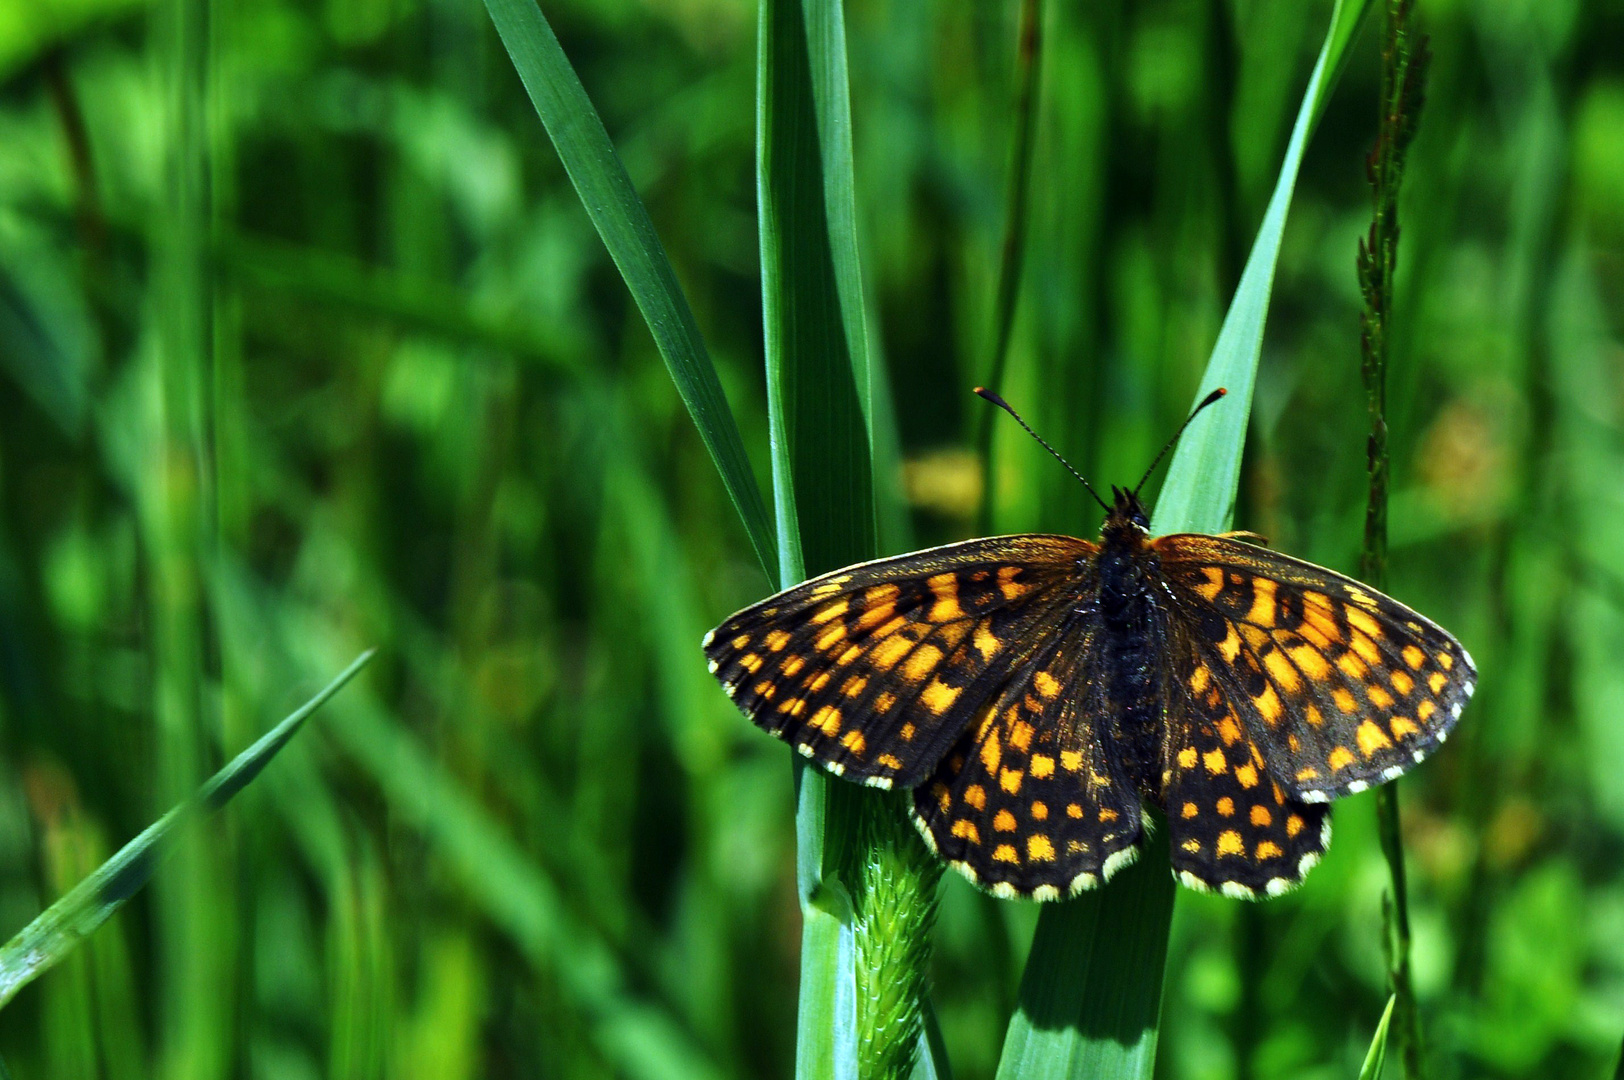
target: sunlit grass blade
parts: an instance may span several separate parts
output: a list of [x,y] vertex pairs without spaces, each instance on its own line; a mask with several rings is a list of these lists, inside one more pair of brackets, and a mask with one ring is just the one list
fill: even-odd
[[[840,0],[761,0],[758,62],[757,175],[769,407],[782,585],[876,554],[871,378],[856,234],[850,110],[843,17]],[[928,1054],[921,1001],[938,869],[901,815],[900,801],[829,780],[821,771],[797,765],[798,883],[804,917],[798,1019],[797,1076],[904,1076],[921,1050]]]
[[1371,0],[1338,0],[1328,33],[1297,116],[1276,185],[1193,403],[1217,387],[1227,387],[1229,398],[1186,432],[1176,449],[1157,503],[1153,531],[1160,533],[1186,531],[1219,532],[1227,528],[1233,514],[1243,447],[1272,285],[1289,207],[1306,145],[1358,29],[1372,5]]
[[95,930],[151,878],[167,842],[180,826],[200,813],[215,812],[252,781],[297,732],[311,714],[337,692],[372,659],[372,651],[362,654],[326,687],[212,777],[191,800],[174,808],[134,839],[96,871],[49,908],[0,949],[0,1008],[10,1001],[21,988],[62,959]]
[[1370,1046],[1358,1076],[1358,1080],[1379,1080],[1385,1060],[1389,1029],[1395,1006],[1395,997],[1390,996],[1377,1027]]
[[[757,68],[757,181],[769,414],[781,585],[874,555],[876,539],[866,407],[869,390],[865,364],[852,349],[866,350],[852,220],[851,157],[843,32],[838,4],[761,0]],[[867,796],[796,760],[797,886],[803,915],[795,1074],[800,1078],[856,1076],[857,1055],[855,952],[852,902],[839,873]],[[850,243],[850,254],[835,254],[840,238]],[[842,229],[832,228],[831,211],[846,220]],[[842,290],[841,271],[851,279]]]
[[[1174,890],[1163,833],[1155,833],[1141,858],[1101,892],[1043,909],[1000,1063],[1000,1078],[1149,1078],[1154,1066],[1162,985]],[[1151,525],[1154,533],[1225,531],[1232,517],[1252,393],[1272,283],[1287,213],[1306,144],[1370,1],[1339,2],[1298,113],[1273,195],[1208,364],[1197,399],[1219,385],[1229,387],[1230,398],[1187,432],[1176,451]]]
[[771,576],[775,561],[774,530],[732,414],[690,308],[646,210],[597,113],[535,0],[487,0],[485,6],[586,210],[641,311],[658,348],[739,513],[765,571]]

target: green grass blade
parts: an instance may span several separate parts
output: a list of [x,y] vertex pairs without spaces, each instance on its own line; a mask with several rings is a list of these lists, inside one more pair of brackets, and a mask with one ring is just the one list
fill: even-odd
[[657,346],[738,511],[763,566],[771,577],[775,547],[772,524],[746,455],[743,442],[692,313],[647,212],[596,111],[535,0],[485,0],[491,18],[585,208],[642,313]]
[[[761,0],[758,62],[757,171],[769,407],[782,585],[876,554],[871,375],[856,234],[854,179],[843,16],[840,0]],[[802,970],[798,1013],[797,1076],[902,1076],[934,1048],[920,1036],[924,1026],[922,994],[938,869],[899,812],[900,803],[797,765],[798,887],[803,909]]]
[[[1154,1067],[1162,983],[1175,886],[1168,872],[1165,830],[1152,834],[1140,859],[1103,890],[1068,903],[1044,907],[999,1066],[1000,1078],[1149,1078]],[[1190,429],[1178,446],[1156,508],[1152,532],[1224,531],[1232,514],[1270,291],[1290,200],[1306,144],[1370,0],[1339,1],[1295,123],[1277,184],[1205,373],[1197,399],[1216,386],[1228,386],[1231,398]]]
[[181,825],[200,813],[216,811],[255,778],[301,727],[306,719],[370,662],[372,651],[362,654],[320,692],[238,756],[203,785],[192,800],[175,807],[34,920],[0,950],[0,1009],[24,986],[65,957],[106,920],[151,878],[166,843]]
[[1186,531],[1219,532],[1227,528],[1233,514],[1243,447],[1273,279],[1290,203],[1306,144],[1346,58],[1348,49],[1371,4],[1370,0],[1337,0],[1328,37],[1320,53],[1301,106],[1275,188],[1193,404],[1218,386],[1229,389],[1228,399],[1191,428],[1179,442],[1157,503],[1153,531],[1163,533]]
[[[769,413],[781,585],[874,555],[876,536],[867,412],[869,395],[861,286],[857,274],[844,36],[839,3],[761,0],[757,76],[757,180]],[[863,794],[796,760],[797,886],[803,915],[796,1068],[798,1077],[850,1077],[856,1074],[857,1040],[852,902],[838,872],[861,817]]]
[[1359,1074],[1359,1080],[1379,1080],[1385,1059],[1390,1023],[1393,1015],[1396,998],[1390,996],[1377,1027]]

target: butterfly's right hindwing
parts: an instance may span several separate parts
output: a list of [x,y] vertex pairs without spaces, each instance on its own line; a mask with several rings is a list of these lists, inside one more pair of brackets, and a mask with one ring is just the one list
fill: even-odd
[[916,821],[932,847],[970,880],[999,896],[1054,900],[1096,886],[1133,858],[1142,827],[1138,794],[1120,774],[1101,744],[1102,720],[1112,712],[1099,642],[1100,625],[1071,613],[1038,642],[1034,654],[1017,668],[925,784],[914,791]]
[[854,566],[811,580],[733,615],[707,637],[704,647],[712,670],[734,701],[755,723],[835,773],[877,786],[914,786],[925,779],[1004,681],[1025,647],[1042,636],[1042,627],[1061,618],[1088,570],[1096,545],[1065,536],[1022,535],[976,540]]

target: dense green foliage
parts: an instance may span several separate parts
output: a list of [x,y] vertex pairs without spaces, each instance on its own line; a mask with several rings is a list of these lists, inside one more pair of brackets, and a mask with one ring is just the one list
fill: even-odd
[[[780,1077],[794,1061],[800,919],[789,754],[740,718],[704,672],[702,632],[771,585],[648,331],[480,4],[405,0],[26,0],[0,6],[0,932],[8,937],[371,645],[379,656],[235,803],[74,956],[0,1010],[0,1056],[16,1077]],[[1604,5],[1419,0],[1414,16],[1434,52],[1424,117],[1408,156],[1388,364],[1390,590],[1459,634],[1483,674],[1458,734],[1402,788],[1416,988],[1433,1077],[1594,1077],[1612,1068],[1624,1030],[1624,556],[1624,318],[1624,20]],[[1009,347],[1004,394],[1097,484],[1132,482],[1192,400],[1271,191],[1331,5],[1183,0],[1167,5],[1046,3],[1025,267]],[[852,0],[846,14],[856,221],[875,401],[895,403],[896,429],[874,433],[882,551],[968,536],[982,499],[972,447],[986,406],[967,392],[990,367],[1013,131],[1019,5]],[[738,421],[762,491],[771,491],[756,176],[757,8],[745,0],[548,0],[542,5],[649,209]],[[1278,265],[1235,521],[1330,567],[1357,569],[1367,490],[1355,246],[1371,219],[1364,160],[1377,126],[1379,50],[1368,26],[1307,148]],[[1357,1076],[1388,999],[1381,904],[1387,878],[1368,793],[1339,804],[1331,853],[1297,894],[1261,905],[1177,893],[1157,1073],[1176,1079]],[[993,1075],[1037,919],[1035,907],[992,901],[947,874],[936,933],[933,1006],[955,1076]],[[1007,424],[996,429],[995,528],[1092,533],[1099,511],[1043,453]]]

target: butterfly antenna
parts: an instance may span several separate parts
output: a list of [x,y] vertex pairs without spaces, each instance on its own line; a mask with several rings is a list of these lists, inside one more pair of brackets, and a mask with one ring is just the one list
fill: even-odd
[[1227,390],[1221,387],[1211,392],[1198,404],[1187,418],[1174,433],[1158,454],[1134,489],[1136,499],[1140,489],[1148,479],[1162,459],[1175,444],[1183,432],[1201,412],[1227,394]]
[[1089,482],[1057,451],[1032,429],[1016,411],[997,393],[982,387],[976,387],[973,392],[1005,411],[1015,419],[1017,423],[1065,467],[1084,487],[1109,514],[1112,507],[1103,501]]

